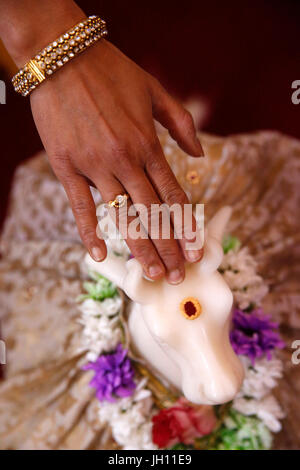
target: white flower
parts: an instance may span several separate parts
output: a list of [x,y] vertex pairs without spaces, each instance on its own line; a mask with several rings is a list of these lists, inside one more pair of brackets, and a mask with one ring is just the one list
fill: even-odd
[[79,305],[79,309],[83,315],[97,317],[102,315],[111,316],[116,314],[120,311],[123,301],[119,295],[115,295],[115,296],[111,298],[107,298],[102,301],[96,301],[90,298],[84,300],[80,306]]
[[122,332],[119,326],[119,321],[117,317],[110,319],[104,316],[100,318],[96,318],[90,317],[83,322],[80,320],[84,325],[83,334],[83,345],[84,349],[89,349],[90,353],[97,357],[103,352],[108,352],[115,348],[121,340],[122,336]]
[[108,422],[111,427],[113,436],[116,442],[126,450],[139,449],[143,450],[156,448],[152,441],[152,431],[151,414],[153,406],[153,402],[151,392],[145,388],[146,380],[142,379],[138,384],[132,397],[121,398],[114,403],[104,402],[99,404],[99,417],[102,422]]
[[277,386],[278,379],[282,378],[283,367],[282,360],[275,358],[269,360],[265,357],[256,359],[254,367],[246,356],[239,356],[244,366],[245,372],[245,377],[240,391],[237,397],[251,397],[256,399],[260,399],[269,394],[270,390]]
[[132,433],[128,442],[122,446],[124,450],[154,450],[158,448],[152,441],[152,422],[150,421],[144,423]]
[[112,298],[108,298],[101,302],[90,299],[86,299],[79,307],[82,313],[82,314],[78,322],[83,325],[83,329],[81,339],[81,345],[79,349],[79,352],[88,350],[87,356],[87,360],[91,361],[95,361],[102,352],[109,352],[115,348],[122,338],[122,329],[121,329],[119,317],[116,315],[112,317],[108,316],[117,313],[121,308],[123,301],[120,296],[115,296]]
[[248,416],[255,415],[264,422],[265,425],[273,432],[279,432],[282,426],[279,420],[284,418],[285,415],[278,402],[274,396],[271,394],[266,396],[260,400],[252,399],[248,399],[240,397],[235,399],[233,403],[233,408],[243,414]]
[[247,247],[237,251],[232,250],[225,254],[222,262],[220,268],[222,271],[225,279],[233,293],[234,299],[240,309],[246,309],[251,303],[255,303],[256,305],[260,305],[263,298],[268,292],[268,288],[265,284],[261,276],[257,275],[256,271],[257,267],[257,264],[255,260],[250,254]]

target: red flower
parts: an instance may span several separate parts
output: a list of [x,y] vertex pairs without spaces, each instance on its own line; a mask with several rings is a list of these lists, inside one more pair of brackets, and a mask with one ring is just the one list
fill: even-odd
[[203,405],[195,406],[190,406],[188,401],[181,397],[172,408],[162,410],[152,418],[153,423],[152,434],[153,442],[161,448],[170,447],[180,442],[188,445],[194,443],[195,438],[203,436],[212,432],[216,424],[216,418],[212,407]]

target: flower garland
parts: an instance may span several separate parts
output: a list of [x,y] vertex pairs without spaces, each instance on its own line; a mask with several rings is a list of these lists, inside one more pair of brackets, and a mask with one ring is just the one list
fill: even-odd
[[[95,372],[90,384],[94,388],[99,402],[98,415],[101,423],[109,423],[116,443],[125,450],[166,448],[179,449],[270,449],[272,445],[272,433],[280,431],[284,414],[272,392],[282,375],[282,361],[276,357],[276,351],[284,347],[278,332],[278,323],[272,322],[269,315],[264,314],[260,303],[269,290],[256,271],[257,265],[247,248],[241,248],[238,238],[228,236],[223,241],[224,258],[219,270],[232,290],[234,298],[233,320],[230,338],[234,351],[239,355],[245,370],[245,378],[239,394],[228,404],[217,406],[195,405],[189,402],[183,397],[175,397],[170,394],[169,400],[162,400],[155,385],[158,381],[149,374],[143,374],[136,359],[131,355],[130,344],[126,338],[126,323],[123,317],[124,300],[116,286],[98,273],[90,272],[91,281],[84,283],[85,294],[79,297],[81,316],[79,320],[83,326],[81,350],[86,352],[85,359],[89,362],[82,369]],[[118,255],[128,259],[129,253],[122,240],[110,247]]]

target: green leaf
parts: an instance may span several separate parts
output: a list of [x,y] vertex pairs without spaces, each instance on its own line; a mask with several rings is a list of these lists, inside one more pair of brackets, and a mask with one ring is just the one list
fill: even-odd
[[83,282],[83,288],[88,293],[83,295],[79,296],[79,301],[81,301],[90,298],[97,301],[101,301],[108,298],[114,297],[117,293],[117,289],[116,285],[103,276],[96,272],[90,270],[89,275],[94,282],[89,281]]
[[241,245],[241,244],[240,240],[236,237],[230,235],[226,235],[223,239],[223,250],[225,254],[232,250],[234,251],[238,251]]

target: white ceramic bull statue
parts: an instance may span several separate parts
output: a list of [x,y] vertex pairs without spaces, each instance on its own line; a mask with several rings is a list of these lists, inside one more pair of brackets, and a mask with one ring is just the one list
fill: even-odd
[[197,404],[220,404],[231,400],[238,392],[243,380],[243,367],[230,344],[229,335],[232,301],[232,293],[218,270],[223,257],[223,251],[221,243],[225,227],[230,217],[231,211],[230,207],[223,207],[210,221],[205,232],[204,255],[200,262],[186,266],[186,277],[182,283],[175,286],[168,284],[166,280],[152,282],[144,278],[141,265],[134,259],[126,261],[111,252],[103,262],[97,263],[87,254],[86,261],[88,266],[117,284],[133,302],[129,313],[128,324],[132,342],[134,347],[156,373],[180,390],[188,400]]

